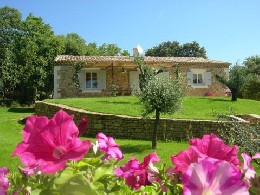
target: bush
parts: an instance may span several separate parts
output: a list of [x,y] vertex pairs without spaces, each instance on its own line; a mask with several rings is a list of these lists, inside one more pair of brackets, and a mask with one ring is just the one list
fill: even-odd
[[232,124],[227,126],[223,129],[219,131],[219,134],[226,144],[231,145],[239,145],[242,150],[251,155],[252,155],[260,151],[260,124],[254,125],[243,125],[237,122],[233,122]]

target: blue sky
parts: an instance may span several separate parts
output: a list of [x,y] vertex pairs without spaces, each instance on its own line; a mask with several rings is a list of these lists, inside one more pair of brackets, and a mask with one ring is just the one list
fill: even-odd
[[132,55],[132,49],[139,44],[145,50],[166,41],[177,41],[182,44],[188,42],[196,41],[206,49],[208,58],[218,60],[227,61],[233,64],[237,62],[242,63],[246,57],[253,55],[260,55],[260,0],[163,0],[159,1],[153,0],[133,0],[129,1],[123,0],[46,0],[39,1],[33,0],[0,0],[0,7],[7,6],[15,8],[19,10],[25,19],[31,12],[34,16],[41,17],[46,24],[50,24],[56,35],[61,34],[65,35],[69,33],[75,32],[85,39],[87,43],[91,42],[95,42],[100,45],[104,43],[114,43],[123,49],[127,49]]

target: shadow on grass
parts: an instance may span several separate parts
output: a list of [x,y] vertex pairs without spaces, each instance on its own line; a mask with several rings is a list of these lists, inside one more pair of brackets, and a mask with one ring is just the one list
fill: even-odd
[[98,102],[108,104],[131,104],[131,102],[117,101],[110,101],[103,100],[99,101],[96,102]]
[[200,99],[206,100],[204,99],[206,99],[210,102],[231,102],[231,99],[215,98],[209,98],[211,97],[205,98],[206,97],[202,98],[197,98]]
[[133,144],[122,145],[121,143],[120,147],[123,152],[124,153],[128,154],[129,153],[141,153],[147,150],[148,152],[151,148],[151,145],[148,144],[144,145],[139,144],[137,145],[131,145]]
[[35,109],[33,108],[21,107],[17,107],[19,108],[10,108],[9,107],[8,112],[19,113],[34,113],[35,111]]

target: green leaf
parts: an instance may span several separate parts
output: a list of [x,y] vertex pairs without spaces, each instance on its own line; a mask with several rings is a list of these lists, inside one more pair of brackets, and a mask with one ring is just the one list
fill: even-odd
[[105,165],[103,166],[102,166],[96,169],[95,173],[94,174],[93,181],[97,181],[101,178],[109,175],[113,175],[113,167],[112,169],[111,165]]
[[54,182],[56,183],[54,184],[62,185],[66,183],[77,175],[74,173],[74,169],[70,167],[67,167],[66,169],[62,171],[58,177],[56,178]]

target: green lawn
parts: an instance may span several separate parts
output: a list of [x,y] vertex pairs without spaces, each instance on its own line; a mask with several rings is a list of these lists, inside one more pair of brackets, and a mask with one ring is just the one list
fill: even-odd
[[32,108],[6,108],[0,107],[0,166],[6,166],[12,171],[16,171],[17,167],[17,165],[21,165],[17,157],[12,158],[11,155],[15,147],[22,139],[22,134],[21,134],[23,127],[23,125],[18,123],[18,120],[34,113],[34,109]]
[[[230,98],[222,97],[185,97],[183,103],[183,107],[181,111],[172,115],[162,115],[162,117],[167,118],[175,118],[198,119],[215,119],[215,114],[256,114],[260,115],[260,101],[251,100],[245,99],[239,99],[235,102],[231,102]],[[140,116],[143,108],[136,97],[132,96],[119,96],[117,97],[109,97],[87,98],[78,98],[56,99],[49,99],[44,101],[55,103],[62,104],[74,107],[96,112],[117,114],[121,115]]]

